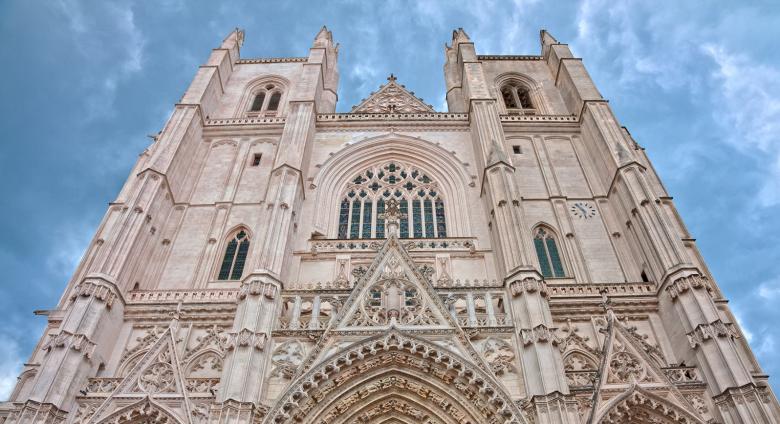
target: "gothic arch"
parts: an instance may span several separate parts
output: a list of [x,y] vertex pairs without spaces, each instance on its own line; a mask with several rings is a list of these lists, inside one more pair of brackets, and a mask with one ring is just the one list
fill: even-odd
[[234,117],[244,117],[249,109],[256,93],[268,84],[274,84],[281,88],[281,99],[277,110],[276,116],[281,116],[285,113],[286,99],[288,98],[291,85],[289,80],[278,75],[262,75],[250,81],[246,86],[238,104],[237,108],[234,112]]
[[[195,377],[198,371],[205,366],[204,360],[213,358],[215,360],[212,363],[212,370],[217,371],[213,377],[219,378],[224,365],[224,358],[222,353],[212,348],[206,348],[196,353],[186,362],[184,375],[188,378]],[[219,368],[213,368],[215,365]]]
[[705,421],[681,407],[667,400],[657,396],[639,387],[634,385],[625,392],[610,400],[597,415],[597,419],[593,420],[594,423],[605,424],[704,424]]
[[[215,279],[219,279],[219,275],[225,257],[228,244],[242,231],[246,234],[245,239],[249,243],[248,250],[245,254],[245,259],[251,258],[252,250],[257,244],[253,233],[247,225],[243,224],[236,224],[227,231],[223,233],[222,239],[219,243],[219,247],[216,251],[211,271],[210,278]],[[246,267],[246,262],[243,266]]]
[[123,360],[119,368],[118,376],[125,377],[131,372],[140,360],[142,358],[147,354],[149,349],[145,348],[136,352]]
[[317,190],[315,207],[320,213],[315,214],[315,229],[329,238],[337,238],[337,213],[342,191],[348,181],[368,167],[394,160],[401,161],[425,171],[440,185],[443,195],[452,206],[447,210],[447,232],[450,237],[459,237],[471,235],[470,226],[466,208],[456,206],[467,204],[466,193],[470,178],[463,163],[457,159],[453,153],[429,141],[399,134],[389,133],[363,140],[350,145],[330,157],[321,167],[313,182]]
[[534,107],[540,115],[550,114],[547,99],[543,92],[542,86],[532,78],[523,74],[515,72],[508,72],[498,75],[495,79],[495,88],[496,98],[501,101],[496,102],[500,105],[501,113],[505,114],[508,113],[506,106],[502,100],[501,89],[504,85],[511,83],[516,83],[526,87],[530,95]]
[[[535,223],[531,228],[531,241],[534,246],[538,265],[540,266],[539,270],[543,274],[545,278],[556,277],[554,278],[567,277],[571,277],[573,274],[573,270],[567,257],[565,242],[554,226],[543,221]],[[536,241],[539,230],[545,231],[555,242],[557,252],[562,270],[563,275],[559,275],[551,268],[552,275],[544,275],[543,269],[544,267],[541,262],[540,252],[538,251],[539,247],[536,245]],[[553,259],[548,257],[551,263]],[[549,251],[545,250],[549,255]],[[550,265],[552,268],[552,263]]]
[[381,392],[387,392],[389,387],[396,387],[395,392],[406,398],[426,400],[430,410],[434,403],[453,405],[448,411],[462,411],[472,422],[525,423],[520,411],[491,375],[447,349],[427,341],[391,330],[351,345],[331,355],[294,381],[267,416],[265,423],[278,424],[296,422],[314,422],[323,415],[334,398],[344,403],[343,408],[355,411],[354,405],[368,403]]

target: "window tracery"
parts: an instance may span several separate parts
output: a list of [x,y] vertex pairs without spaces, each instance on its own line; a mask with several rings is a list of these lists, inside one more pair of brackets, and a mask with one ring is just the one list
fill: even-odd
[[563,265],[554,234],[548,229],[544,227],[538,227],[534,233],[534,245],[539,262],[542,275],[546,278],[558,278],[565,277]]
[[258,90],[253,94],[253,98],[248,113],[252,115],[274,115],[278,109],[280,104],[282,93],[282,88],[275,84],[269,83]]
[[351,180],[339,205],[339,219],[337,237],[343,239],[386,238],[384,213],[386,202],[392,199],[398,201],[401,215],[400,224],[400,238],[440,238],[447,237],[447,229],[445,205],[437,183],[424,172],[414,167],[393,161],[380,166],[366,169]]
[[239,280],[243,273],[243,269],[245,264],[250,242],[248,234],[245,230],[238,230],[226,244],[225,251],[218,275],[218,280]]
[[516,81],[510,81],[502,86],[500,92],[506,108],[511,113],[532,114],[536,114],[536,109],[531,99],[530,89],[525,85]]

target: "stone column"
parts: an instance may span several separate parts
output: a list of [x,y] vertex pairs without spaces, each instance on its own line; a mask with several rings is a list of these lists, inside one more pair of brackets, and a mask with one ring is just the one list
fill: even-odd
[[696,270],[691,269],[678,272],[670,276],[669,283],[664,289],[672,303],[692,349],[713,394],[713,399],[724,422],[728,424],[767,423],[777,423],[780,415],[776,399],[768,388],[757,385],[751,374],[751,365],[738,344],[739,334],[733,323],[723,321],[712,296],[713,289],[709,281]]
[[78,392],[86,386],[87,379],[99,365],[101,358],[108,356],[113,345],[106,340],[118,332],[122,322],[124,303],[119,291],[113,283],[105,279],[93,277],[85,279],[71,291],[63,321],[56,331],[48,335],[49,339],[42,346],[45,353],[35,378],[30,396],[19,413],[9,418],[9,422],[20,423],[55,423],[62,422],[69,411]]
[[266,379],[269,352],[271,348],[271,333],[278,314],[281,284],[270,275],[254,274],[247,277],[242,283],[238,298],[236,317],[227,342],[227,352],[218,400],[222,404],[211,413],[213,421],[224,423],[252,423],[262,418],[263,408],[260,404],[262,393],[263,383]]
[[569,394],[561,354],[557,347],[558,342],[549,307],[547,285],[538,273],[523,272],[510,277],[508,286],[511,297],[511,304],[515,325],[518,330],[526,391],[531,399],[526,408],[527,413],[534,413],[538,418],[537,422],[579,424],[577,403]]

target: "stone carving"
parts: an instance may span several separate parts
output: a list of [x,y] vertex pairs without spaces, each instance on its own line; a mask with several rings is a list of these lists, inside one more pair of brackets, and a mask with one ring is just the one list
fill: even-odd
[[515,371],[514,361],[515,355],[509,343],[504,340],[494,337],[489,337],[483,342],[482,349],[485,359],[490,366],[493,372],[497,375]]
[[738,338],[739,336],[732,323],[726,323],[719,319],[708,324],[700,324],[691,332],[686,335],[692,348],[695,348],[705,341],[713,338],[726,337]]
[[149,329],[145,332],[147,333],[142,336],[136,338],[137,343],[134,347],[130,349],[126,349],[122,356],[121,361],[124,362],[128,357],[132,356],[141,351],[147,348],[159,339],[160,335],[165,331],[164,328],[158,326],[154,326]]
[[251,295],[252,296],[262,295],[269,299],[275,299],[278,289],[276,285],[272,283],[259,280],[251,280],[243,282],[239,291],[237,298],[241,300]]
[[274,366],[271,376],[281,377],[290,379],[298,368],[303,362],[305,351],[303,344],[295,339],[281,344],[274,349],[271,360]]
[[528,345],[534,343],[539,343],[550,342],[554,345],[558,345],[560,341],[554,330],[547,327],[543,324],[542,324],[530,329],[520,329],[520,337],[523,344]]
[[348,259],[337,259],[337,270],[338,270],[336,278],[334,281],[336,287],[349,287],[349,278],[347,277],[346,268],[348,263]]
[[154,362],[144,369],[141,373],[136,384],[141,391],[152,394],[155,393],[175,391],[175,373],[172,364],[172,356],[170,350],[165,349],[159,352]]
[[185,362],[197,354],[207,349],[213,349],[222,354],[226,351],[229,337],[229,335],[216,325],[206,329],[206,334],[196,337],[196,345],[191,348],[187,348],[182,358],[182,362]]
[[510,290],[513,296],[517,296],[526,293],[530,293],[539,292],[543,298],[548,296],[548,291],[547,284],[542,280],[530,277],[528,277],[521,280],[515,280],[510,283]]
[[675,299],[685,292],[689,290],[705,289],[708,292],[712,292],[712,288],[707,278],[698,274],[694,274],[676,279],[665,289],[672,299]]
[[50,334],[48,340],[43,345],[41,349],[48,352],[57,347],[68,347],[83,354],[87,358],[91,358],[95,348],[96,344],[90,340],[86,335],[80,334],[75,334],[62,330],[57,334]]
[[147,368],[141,375],[138,380],[138,385],[141,390],[148,393],[157,393],[170,391],[174,385],[174,371],[172,366],[168,363],[158,362]]
[[106,303],[106,307],[110,309],[114,302],[118,297],[118,296],[113,285],[96,280],[85,280],[76,286],[71,295],[70,299],[74,300],[78,297],[93,297]]
[[[396,271],[391,271],[382,276],[390,278],[378,282],[366,291],[366,295],[347,325],[354,326],[381,326],[388,325],[394,318],[399,324],[408,325],[433,325],[437,324],[426,299],[422,296],[417,287],[407,280],[398,278],[401,274]],[[391,264],[396,268],[399,264]]]
[[251,346],[260,351],[264,350],[267,339],[268,337],[266,332],[254,332],[246,328],[245,328],[236,333],[230,333],[226,342],[226,350],[232,350],[240,347]]
[[626,351],[623,351],[614,353],[610,360],[609,366],[610,372],[609,382],[614,383],[624,383],[639,382],[643,380],[645,375],[645,368],[637,358],[632,354]]
[[412,92],[407,91],[404,86],[397,83],[395,76],[391,74],[388,78],[388,83],[381,87],[377,92],[372,94],[369,98],[362,101],[358,106],[354,107],[351,113],[425,113],[434,112],[433,108],[429,105],[425,104],[422,100],[414,96]]

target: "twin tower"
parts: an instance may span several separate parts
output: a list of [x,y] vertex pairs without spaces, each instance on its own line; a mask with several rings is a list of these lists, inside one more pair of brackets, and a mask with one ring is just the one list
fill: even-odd
[[619,123],[578,57],[543,30],[540,55],[482,55],[462,28],[453,32],[444,67],[448,112],[437,112],[392,77],[348,113],[338,113],[338,48],[327,28],[321,29],[306,57],[240,58],[244,31],[232,31],[202,66],[156,140],[140,156],[117,199],[112,202],[57,306],[47,312],[48,325],[24,369],[10,400],[0,406],[0,421],[7,423],[197,423],[534,424],[625,423],[780,423],[777,400],[714,280],[642,148]]

